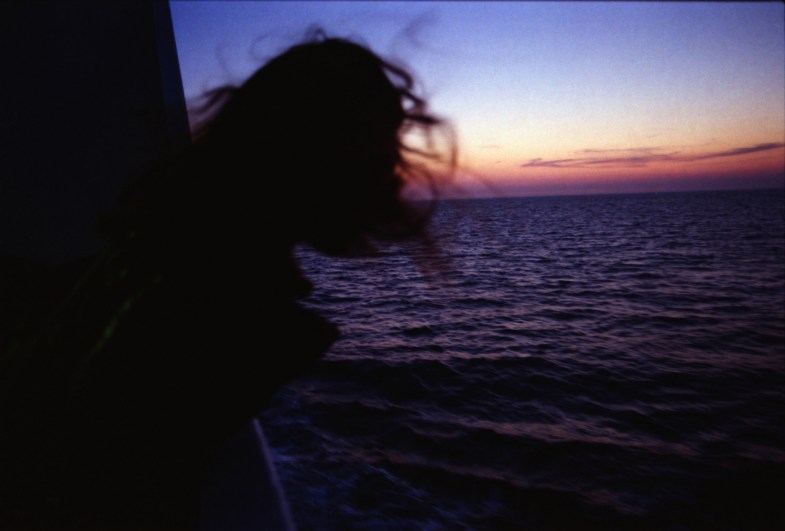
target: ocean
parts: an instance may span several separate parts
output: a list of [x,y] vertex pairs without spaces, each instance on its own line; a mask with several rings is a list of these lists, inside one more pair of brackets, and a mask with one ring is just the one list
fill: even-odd
[[435,250],[407,244],[393,244],[372,256],[352,259],[327,258],[304,249],[297,256],[316,289],[304,303],[339,326],[343,336],[315,368],[278,392],[261,419],[299,530],[379,529],[670,530],[785,530],[785,190],[765,190],[442,201],[433,222],[433,235],[445,260],[427,259]]

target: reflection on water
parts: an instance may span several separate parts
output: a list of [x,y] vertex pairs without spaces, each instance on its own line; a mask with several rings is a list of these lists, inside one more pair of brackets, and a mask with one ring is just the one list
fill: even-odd
[[372,258],[336,261],[302,251],[303,268],[317,287],[308,304],[340,325],[344,336],[315,370],[281,392],[263,418],[298,523],[302,529],[440,529],[456,527],[550,529],[769,529],[785,523],[777,492],[785,492],[785,428],[785,198],[782,191],[761,191],[478,200],[445,203],[436,220],[435,232],[453,266],[448,277],[428,283],[400,245]]

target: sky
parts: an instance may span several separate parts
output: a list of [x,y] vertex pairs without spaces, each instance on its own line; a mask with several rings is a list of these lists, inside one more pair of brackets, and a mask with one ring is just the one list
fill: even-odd
[[241,82],[269,59],[301,40],[311,26],[320,26],[328,35],[353,39],[414,72],[433,112],[448,119],[457,134],[461,165],[447,195],[546,195],[785,187],[785,6],[780,2],[749,3],[647,2],[368,2],[312,1],[214,2],[175,0],[170,3],[186,99],[192,99],[210,87]]

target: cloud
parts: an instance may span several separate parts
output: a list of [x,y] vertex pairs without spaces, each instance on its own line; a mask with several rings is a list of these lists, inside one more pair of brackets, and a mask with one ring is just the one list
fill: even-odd
[[575,152],[584,155],[594,155],[585,157],[546,160],[541,158],[531,159],[520,167],[580,168],[640,168],[656,162],[691,162],[756,153],[780,148],[785,146],[783,143],[764,143],[752,146],[735,148],[719,151],[695,154],[682,154],[678,151],[663,154],[664,148],[654,147],[619,149],[585,149]]
[[719,152],[696,156],[693,157],[692,160],[704,160],[710,158],[726,157],[771,150],[785,146],[783,143],[764,143],[749,147],[736,148]]

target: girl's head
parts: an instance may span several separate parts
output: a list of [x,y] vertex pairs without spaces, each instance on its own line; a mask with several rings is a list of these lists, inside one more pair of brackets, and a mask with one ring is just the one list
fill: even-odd
[[433,177],[424,164],[427,159],[452,163],[450,151],[445,159],[435,152],[414,149],[404,144],[404,134],[418,128],[430,140],[432,128],[445,127],[440,120],[426,113],[424,101],[413,94],[413,78],[404,70],[385,61],[366,48],[350,41],[320,36],[295,46],[268,62],[239,87],[225,87],[209,92],[207,108],[221,106],[198,130],[196,144],[217,159],[234,175],[237,194],[244,190],[259,200],[258,208],[266,212],[294,243],[300,241],[332,254],[349,254],[375,239],[398,239],[422,234],[427,215],[411,206],[402,196],[403,187],[414,180],[434,190]]

